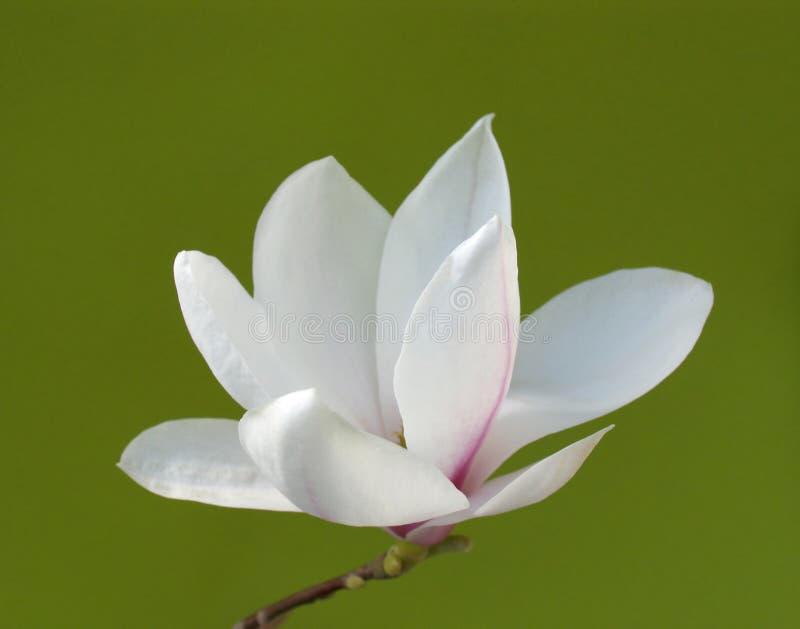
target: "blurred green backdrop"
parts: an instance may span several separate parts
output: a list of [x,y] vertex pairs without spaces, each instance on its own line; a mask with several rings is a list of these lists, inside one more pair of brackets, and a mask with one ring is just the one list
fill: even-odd
[[434,561],[398,582],[375,584],[297,613],[289,627],[791,627],[798,623],[798,253],[798,5],[794,2],[434,2],[142,1],[115,3],[83,1],[3,2],[0,15],[2,173],[0,243],[3,259],[3,479],[1,623],[5,627],[225,628],[262,603],[367,560],[390,541],[381,531],[336,526],[306,516],[230,510],[162,499],[140,488],[113,466],[125,444],[141,430],[165,419],[190,416],[239,417],[239,409],[216,382],[185,331],[172,283],[171,260],[183,248],[198,248],[219,257],[250,287],[251,240],[259,211],[281,180],[302,164],[332,152],[392,212],[441,153],[481,115],[492,110],[511,180],[524,312],[576,282],[621,267],[659,265],[688,271],[714,283],[717,301],[703,336],[685,364],[657,390],[610,417],[536,444],[515,457],[521,464],[612,421],[618,425],[567,488],[538,506],[460,527],[477,541],[473,554]]

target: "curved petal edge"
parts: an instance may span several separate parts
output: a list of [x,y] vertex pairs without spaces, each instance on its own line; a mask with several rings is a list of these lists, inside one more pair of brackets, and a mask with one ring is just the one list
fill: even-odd
[[[402,332],[420,295],[446,257],[494,216],[498,216],[505,225],[511,225],[510,191],[503,158],[491,127],[493,115],[487,115],[478,120],[469,131],[440,157],[398,209],[389,227],[381,262],[377,301],[378,315],[393,317],[398,325],[398,335]],[[400,430],[401,422],[393,387],[393,373],[401,348],[400,338],[383,338],[377,347],[378,376],[382,411],[386,434]]]
[[430,521],[410,534],[409,538],[412,542],[416,536],[423,536],[425,528],[439,526],[450,525],[471,519],[495,515],[525,507],[545,499],[563,487],[575,474],[604,435],[615,426],[611,425],[583,439],[573,443],[552,455],[518,471],[492,479],[471,494],[469,508],[461,512],[447,515]]
[[465,508],[469,501],[440,471],[400,446],[354,426],[328,408],[313,388],[286,394],[265,407],[246,413],[240,424],[241,443],[261,470],[290,500],[304,511],[323,519],[353,526],[393,526],[417,522]]
[[252,408],[267,402],[271,397],[264,384],[264,379],[270,379],[273,386],[280,374],[271,359],[270,349],[252,336],[250,326],[257,316],[263,316],[263,312],[228,269],[216,258],[197,251],[182,251],[176,257],[174,264],[174,276],[180,304],[190,335],[217,379],[234,399],[245,408]]
[[279,511],[300,511],[275,488],[258,469],[240,445],[238,435],[238,422],[233,419],[186,419],[167,421],[143,431],[125,448],[118,465],[126,474],[143,487],[163,497],[200,502],[219,506]]

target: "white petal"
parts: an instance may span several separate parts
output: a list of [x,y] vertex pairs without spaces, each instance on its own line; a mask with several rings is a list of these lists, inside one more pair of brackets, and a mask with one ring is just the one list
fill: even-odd
[[278,399],[262,409],[248,412],[240,422],[240,439],[245,448],[263,471],[285,495],[306,512],[327,520],[355,526],[391,526],[415,522],[465,508],[469,501],[436,468],[426,463],[398,445],[355,427],[326,407],[312,388],[292,393]]
[[516,329],[519,319],[516,249],[512,230],[495,217],[454,251],[441,266],[417,302],[406,332],[407,337],[395,370],[394,386],[403,420],[404,435],[409,450],[433,463],[458,485],[463,481],[473,457],[484,438],[505,397],[510,381],[516,345]]
[[273,312],[277,323],[287,325],[276,348],[280,361],[292,375],[295,388],[315,387],[335,411],[352,421],[375,432],[380,432],[380,423],[373,337],[368,326],[363,333],[365,318],[375,312],[378,271],[383,243],[390,219],[388,213],[331,157],[307,165],[289,177],[270,199],[258,223],[254,253],[254,279],[256,300]]
[[182,251],[175,258],[174,272],[180,305],[190,334],[216,377],[232,397],[245,408],[253,408],[284,392],[283,377],[268,345],[257,341],[251,333],[250,325],[265,313],[223,264],[217,259],[197,251]]
[[484,441],[474,459],[462,488],[468,494],[483,483],[504,461],[523,446],[545,436],[563,430],[563,423],[560,417],[554,417],[541,412],[530,401],[517,399],[512,395],[508,395],[502,405],[497,417],[491,426]]
[[393,391],[393,372],[401,347],[399,338],[419,296],[445,258],[462,242],[471,236],[492,217],[498,215],[505,224],[511,225],[510,195],[503,159],[491,129],[491,116],[485,116],[476,123],[465,136],[449,149],[436,163],[398,209],[390,226],[382,259],[377,304],[377,312],[395,317],[397,334],[392,338],[388,335],[378,343],[377,350],[381,401],[387,433],[400,430],[400,419]]
[[135,481],[153,493],[170,498],[196,501],[221,506],[282,511],[299,511],[261,473],[241,446],[238,435],[238,421],[225,419],[185,419],[165,422],[142,432],[125,448],[118,466]]
[[521,343],[511,390],[517,395],[541,402],[539,407],[560,413],[570,424],[600,416],[642,395],[666,377],[683,361],[698,339],[713,302],[713,291],[708,283],[685,273],[657,268],[621,270],[577,285],[558,295],[533,314],[537,322],[535,335],[549,342]]
[[239,436],[244,447],[265,475],[288,497],[305,512],[330,521],[353,526],[393,526],[417,522],[462,509],[468,504],[467,498],[437,469],[398,445],[354,426],[328,408],[313,388],[284,395],[262,409],[246,413],[239,424]]
[[[509,397],[509,409],[494,423],[471,472],[470,483],[482,480],[515,451],[534,440],[606,414],[641,396],[665,378],[683,361],[698,339],[713,302],[713,292],[709,283],[687,274],[658,268],[619,271],[576,285],[551,300],[524,322]],[[525,333],[533,331],[535,342],[526,342]],[[525,327],[534,320],[535,326]]]
[[421,537],[424,530],[432,527],[452,524],[475,518],[494,515],[525,507],[545,499],[564,486],[575,474],[605,433],[614,427],[610,426],[583,439],[528,467],[490,480],[470,495],[470,506],[467,510],[431,520],[407,537],[412,541],[417,537]]

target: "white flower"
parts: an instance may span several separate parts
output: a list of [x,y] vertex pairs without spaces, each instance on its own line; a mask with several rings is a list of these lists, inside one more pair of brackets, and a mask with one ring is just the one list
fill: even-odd
[[[542,500],[566,484],[608,429],[601,430],[526,468],[486,481],[505,459],[529,442],[611,412],[647,392],[677,367],[695,344],[714,300],[711,285],[687,274],[658,268],[622,270],[579,284],[550,300],[522,324],[535,338],[474,331],[487,321],[515,333],[520,314],[515,243],[504,163],[486,116],[441,157],[392,218],[332,157],[305,166],[284,181],[267,205],[257,226],[254,254],[254,299],[217,259],[195,251],[179,253],[174,268],[180,304],[191,335],[219,382],[247,411],[242,419],[185,419],[166,422],[143,432],[127,446],[118,465],[139,484],[163,496],[226,506],[303,512],[347,525],[387,527],[394,534],[426,545],[441,540],[459,521],[510,511]],[[375,322],[366,338],[342,338],[342,322]],[[378,331],[386,321],[407,333],[404,341]],[[286,327],[267,335],[254,324]],[[447,335],[437,328],[443,320],[454,327]]]

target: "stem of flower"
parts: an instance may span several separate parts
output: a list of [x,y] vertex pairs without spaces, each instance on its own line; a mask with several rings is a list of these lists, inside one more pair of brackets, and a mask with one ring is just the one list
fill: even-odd
[[428,547],[421,546],[405,541],[399,541],[388,550],[362,566],[333,578],[292,594],[253,613],[235,625],[232,629],[274,629],[285,621],[289,612],[298,607],[324,599],[343,589],[360,589],[367,581],[396,578],[406,573],[427,558],[450,553],[467,553],[473,545],[470,539],[463,536],[451,536],[438,544]]

